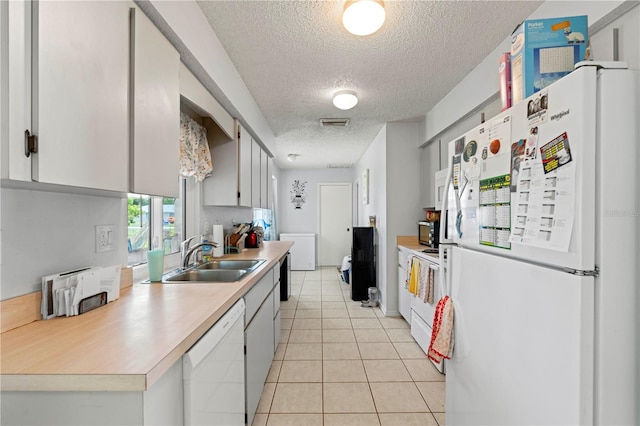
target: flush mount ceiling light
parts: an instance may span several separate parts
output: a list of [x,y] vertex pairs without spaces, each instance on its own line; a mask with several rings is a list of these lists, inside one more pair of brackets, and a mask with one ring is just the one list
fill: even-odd
[[297,158],[300,155],[298,154],[288,154],[287,159],[290,162],[294,162]]
[[349,0],[345,3],[343,15],[343,24],[347,30],[353,34],[361,36],[369,35],[381,28],[385,20],[385,10],[382,0]]
[[335,93],[333,99],[333,104],[338,108],[343,110],[347,110],[352,108],[358,103],[358,99],[356,93],[352,91],[348,90],[342,90]]

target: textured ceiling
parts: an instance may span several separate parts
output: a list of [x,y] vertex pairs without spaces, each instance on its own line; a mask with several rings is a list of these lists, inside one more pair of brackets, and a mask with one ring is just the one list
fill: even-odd
[[[231,1],[198,1],[200,6],[276,136],[276,163],[280,168],[299,167],[325,168],[328,163],[356,163],[386,122],[413,120],[423,116],[506,38],[510,35],[516,25],[531,14],[541,3],[524,1],[385,1],[387,17],[382,29],[370,36],[360,37],[350,34],[342,27],[341,17],[344,1],[255,1],[235,0]],[[341,88],[357,91],[359,104],[350,111],[337,110],[331,102],[332,94]],[[320,118],[350,118],[349,127],[323,128],[319,123]],[[288,153],[301,154],[295,163],[286,162]]]

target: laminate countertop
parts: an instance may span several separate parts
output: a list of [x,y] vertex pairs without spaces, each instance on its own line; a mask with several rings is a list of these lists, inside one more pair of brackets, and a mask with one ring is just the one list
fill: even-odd
[[397,244],[398,248],[403,248],[412,252],[416,255],[429,257],[434,259],[435,261],[439,262],[439,253],[426,253],[422,252],[429,247],[420,244],[418,241],[418,236],[397,236]]
[[260,249],[245,249],[241,253],[225,255],[224,259],[266,259],[262,265],[240,281],[229,283],[139,283],[122,290],[118,300],[79,316],[58,318],[34,322],[0,334],[0,384],[3,391],[145,391],[163,375],[227,310],[250,290],[287,252],[294,243],[285,241],[265,242]]

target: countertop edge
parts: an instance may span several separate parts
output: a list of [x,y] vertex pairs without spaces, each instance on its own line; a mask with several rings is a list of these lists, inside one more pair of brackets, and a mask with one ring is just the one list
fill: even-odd
[[147,377],[143,375],[88,375],[66,374],[55,375],[17,374],[3,374],[1,377],[0,389],[4,392],[11,391],[36,391],[40,392],[45,391],[142,391],[146,390],[146,385]]

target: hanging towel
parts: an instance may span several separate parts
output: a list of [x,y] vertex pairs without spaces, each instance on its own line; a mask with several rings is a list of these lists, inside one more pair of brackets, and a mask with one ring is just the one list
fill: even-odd
[[180,143],[180,174],[186,177],[193,176],[197,182],[200,182],[212,172],[212,162],[206,134],[206,129],[186,114],[181,113],[180,117],[181,121]]
[[428,279],[430,268],[428,262],[420,260],[420,270],[418,282],[418,292],[417,296],[420,300],[424,302],[427,298],[428,286]]
[[411,273],[412,259],[412,257],[408,256],[405,269],[406,273],[404,281],[404,288],[408,290],[409,289],[409,285]]
[[434,300],[434,293],[435,275],[434,268],[433,270],[430,266],[428,269],[427,278],[427,287],[423,301],[426,303],[433,304]]
[[420,260],[414,257],[411,262],[411,268],[409,284],[409,293],[416,295],[418,294],[418,283],[420,272]]
[[453,302],[448,295],[438,301],[434,317],[432,335],[430,345],[427,354],[429,358],[438,363],[443,359],[450,359],[451,354],[453,347],[453,335],[454,311]]

